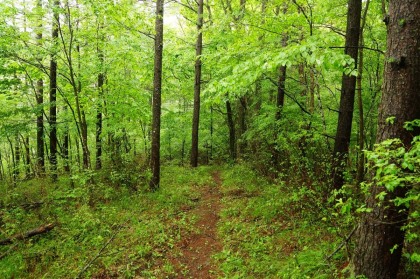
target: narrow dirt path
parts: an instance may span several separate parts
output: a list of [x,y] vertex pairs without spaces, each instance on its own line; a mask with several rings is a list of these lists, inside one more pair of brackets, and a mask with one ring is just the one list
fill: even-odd
[[207,185],[199,189],[201,194],[197,206],[189,212],[197,217],[197,222],[196,224],[197,232],[187,236],[181,241],[177,245],[181,253],[177,258],[172,260],[178,275],[174,278],[183,278],[204,279],[217,278],[218,271],[211,256],[222,250],[222,245],[217,236],[217,223],[219,219],[221,193],[219,189],[222,182],[220,176],[220,172],[217,171],[212,173],[212,177],[217,186]]

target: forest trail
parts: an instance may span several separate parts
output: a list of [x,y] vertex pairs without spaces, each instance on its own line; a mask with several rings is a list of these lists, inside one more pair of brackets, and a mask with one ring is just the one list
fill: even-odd
[[211,257],[222,249],[222,244],[218,238],[217,233],[217,224],[220,218],[219,214],[221,206],[220,200],[221,200],[220,186],[223,184],[220,175],[220,171],[214,171],[212,174],[214,185],[207,185],[199,189],[200,194],[200,198],[196,207],[192,209],[190,213],[198,217],[195,226],[197,231],[185,237],[178,243],[176,248],[180,250],[180,255],[173,260],[177,275],[177,278],[196,278],[205,279],[216,278],[218,273],[217,267]]

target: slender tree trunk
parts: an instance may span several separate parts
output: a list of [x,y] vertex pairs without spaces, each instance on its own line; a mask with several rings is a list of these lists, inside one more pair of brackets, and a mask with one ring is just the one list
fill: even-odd
[[102,168],[102,142],[101,138],[102,134],[102,104],[103,92],[104,76],[103,72],[98,75],[98,80],[99,98],[97,106],[96,121],[96,139],[95,137],[96,145],[96,169],[98,170]]
[[[420,47],[420,0],[389,0],[389,17],[384,89],[379,110],[378,129],[376,142],[381,142],[387,139],[400,138],[408,150],[414,135],[418,135],[418,131],[408,131],[403,128],[405,122],[420,118],[420,57],[419,53]],[[404,240],[404,232],[400,229],[407,221],[408,209],[403,206],[397,207],[392,200],[398,197],[404,197],[409,187],[397,187],[394,192],[388,192],[383,186],[373,185],[370,189],[370,193],[367,200],[367,208],[373,208],[372,213],[366,213],[359,224],[358,239],[353,259],[356,275],[364,275],[370,279],[378,279],[397,278]],[[379,202],[376,195],[383,191],[387,193],[383,201]],[[396,117],[393,124],[386,123],[389,117]]]
[[43,80],[39,79],[37,82],[36,96],[37,110],[36,120],[37,126],[37,134],[36,138],[37,146],[37,158],[36,162],[37,166],[37,174],[42,177],[45,173],[45,169],[44,140],[44,123],[43,116],[44,112],[43,107]]
[[150,189],[154,191],[159,188],[160,180],[160,137],[161,115],[161,98],[162,76],[163,40],[163,26],[164,4],[164,0],[157,0],[156,5],[155,35],[154,60],[154,86],[152,106],[152,138],[151,159],[150,166],[151,164],[152,177],[149,184]]
[[232,160],[236,160],[237,157],[236,148],[235,126],[233,118],[233,114],[230,101],[228,99],[226,102],[227,117],[227,121],[229,130],[229,147],[230,155]]
[[[50,167],[52,180],[56,181],[58,177],[57,172],[57,108],[56,104],[57,82],[57,68],[56,53],[51,54],[50,67],[50,116],[49,120],[50,128]],[[54,2],[53,9],[52,38],[55,45],[58,38],[58,32],[59,16],[58,9],[60,5],[59,1],[55,0]]]
[[[35,93],[37,109],[36,115],[37,131],[37,158],[36,162],[37,168],[37,175],[41,176],[45,175],[44,138],[44,122],[43,118],[44,113],[43,104],[43,99],[44,88],[43,79],[38,79],[36,85],[36,91]],[[42,28],[42,23],[40,23],[39,26],[40,30],[38,31],[36,36],[37,42],[40,46],[42,43],[42,39],[43,35],[41,30]],[[37,6],[41,11],[42,7],[42,0],[37,0]],[[40,22],[43,22],[41,17]]]
[[194,96],[193,124],[192,122],[192,141],[191,158],[190,163],[192,167],[197,167],[198,163],[198,152],[199,130],[200,102],[201,80],[202,64],[201,60],[202,50],[202,42],[203,12],[203,0],[198,0],[198,9],[197,16],[198,16],[197,23],[197,28],[198,34],[196,44],[196,50],[195,73]]
[[[333,154],[333,172],[334,188],[337,189],[341,188],[344,182],[344,166],[348,155],[350,140],[353,115],[356,80],[356,76],[343,74],[342,81],[341,94],[337,129]],[[361,16],[362,0],[349,0],[348,3],[347,24],[346,31],[345,54],[347,54],[354,59],[356,68],[357,68],[358,52],[358,47],[360,31],[360,22]]]
[[359,115],[359,140],[358,138],[359,144],[359,153],[357,165],[357,172],[356,179],[358,185],[364,180],[365,170],[365,158],[363,150],[364,150],[364,142],[365,138],[364,131],[364,112],[363,108],[362,87],[363,66],[364,58],[364,34],[363,34],[366,21],[367,13],[369,8],[370,0],[367,0],[365,8],[362,19],[360,34],[360,43],[359,43],[361,47],[359,51],[359,62],[357,80],[357,100]]

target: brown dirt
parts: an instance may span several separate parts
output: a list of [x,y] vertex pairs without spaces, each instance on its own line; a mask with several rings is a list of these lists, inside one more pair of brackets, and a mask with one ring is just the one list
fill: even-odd
[[221,183],[220,172],[214,172],[212,175],[215,182],[216,186],[207,185],[199,189],[201,195],[196,207],[192,208],[189,214],[197,215],[196,232],[186,236],[177,244],[175,248],[180,251],[179,255],[174,255],[170,261],[175,266],[176,276],[173,278],[180,278],[207,279],[216,278],[219,272],[212,256],[222,250],[222,245],[217,235],[217,223],[219,220],[220,204],[221,194],[219,190]]

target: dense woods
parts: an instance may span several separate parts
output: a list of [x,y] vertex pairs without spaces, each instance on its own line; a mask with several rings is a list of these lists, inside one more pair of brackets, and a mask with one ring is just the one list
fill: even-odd
[[[361,276],[368,278],[416,278],[420,276],[419,223],[418,205],[420,178],[420,2],[416,0],[195,0],[2,0],[0,7],[0,278],[120,278],[347,278]],[[213,240],[200,240],[210,233]]]

